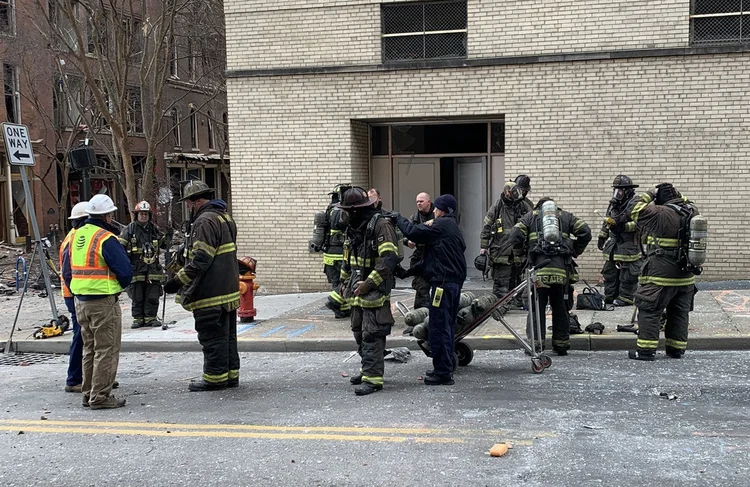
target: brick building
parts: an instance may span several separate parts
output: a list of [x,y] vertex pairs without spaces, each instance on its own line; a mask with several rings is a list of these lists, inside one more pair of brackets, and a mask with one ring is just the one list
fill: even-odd
[[[0,120],[28,125],[33,143],[36,161],[32,181],[37,217],[43,235],[59,225],[58,236],[65,230],[67,210],[81,198],[81,173],[71,170],[67,182],[67,195],[64,189],[63,165],[55,162],[89,135],[97,154],[97,164],[91,175],[92,194],[106,190],[120,209],[116,219],[126,223],[130,217],[125,199],[112,164],[112,138],[101,117],[96,116],[97,109],[80,69],[70,57],[71,46],[59,34],[67,34],[71,43],[77,46],[75,30],[56,7],[58,0],[0,0],[0,59],[3,65],[5,110],[0,110]],[[201,0],[195,13],[189,9],[191,3],[185,2],[175,21],[177,26],[171,33],[171,53],[163,95],[164,116],[154,170],[155,194],[144,194],[139,190],[137,196],[154,204],[161,224],[166,223],[167,206],[156,205],[158,189],[171,189],[177,196],[181,188],[178,181],[201,179],[218,188],[220,196],[229,198],[229,155],[226,131],[228,119],[223,81],[224,54],[223,19],[220,8],[212,19],[205,19],[205,4],[220,5],[218,1]],[[17,167],[8,169],[4,148],[0,148],[0,241],[22,243],[31,232]],[[143,181],[143,163],[147,157],[146,126],[149,109],[142,110],[138,64],[133,62],[128,83],[129,122],[127,135],[132,164],[139,182]],[[82,7],[75,10],[89,57],[96,56],[95,43],[108,44],[99,31],[93,31]],[[125,17],[136,45],[142,45],[137,36],[143,32],[140,2],[111,3],[139,13]],[[158,19],[159,0],[143,3],[152,23]],[[183,218],[183,206],[175,201],[171,210],[176,227]],[[193,20],[196,15],[204,15],[204,21],[198,26]],[[47,22],[56,24],[54,32]]]
[[[313,212],[326,206],[326,194],[339,181],[380,188],[386,206],[410,215],[417,192],[452,193],[458,198],[469,263],[477,253],[482,215],[502,191],[503,181],[522,173],[532,176],[531,200],[554,195],[560,206],[587,220],[597,233],[599,222],[594,210],[606,210],[615,174],[629,174],[642,188],[668,180],[693,199],[710,221],[710,249],[704,279],[746,278],[750,269],[750,232],[743,224],[750,216],[743,199],[750,195],[745,179],[750,172],[750,2],[701,0],[496,2],[488,0],[405,2],[367,0],[226,0],[225,5],[227,33],[227,84],[235,186],[251,184],[251,190],[234,193],[241,251],[259,259],[263,284],[270,290],[320,289],[325,286],[320,255],[307,253]],[[595,280],[603,259],[593,243],[579,261],[584,278]]]

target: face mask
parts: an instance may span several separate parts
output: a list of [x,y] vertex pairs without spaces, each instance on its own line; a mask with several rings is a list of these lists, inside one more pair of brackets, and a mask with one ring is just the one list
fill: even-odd
[[615,201],[622,201],[625,195],[625,191],[621,188],[615,188],[613,192],[613,195],[612,200]]
[[516,186],[511,191],[511,196],[514,201],[517,201],[523,199],[524,195],[523,191],[520,187]]

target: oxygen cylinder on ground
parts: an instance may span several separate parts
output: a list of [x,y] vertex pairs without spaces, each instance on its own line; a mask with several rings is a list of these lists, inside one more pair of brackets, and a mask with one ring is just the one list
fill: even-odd
[[551,200],[544,202],[541,207],[542,227],[543,238],[545,243],[550,246],[556,246],[560,245],[562,240],[557,212],[557,207],[555,202]]
[[325,242],[326,218],[325,212],[321,211],[317,211],[314,215],[314,225],[312,234],[312,238],[309,242],[309,252],[320,252]]
[[706,258],[708,235],[708,221],[703,215],[695,215],[690,219],[689,232],[688,260],[694,267],[699,268],[705,263]]
[[474,293],[470,292],[465,292],[460,294],[459,304],[458,308],[461,309],[470,306],[475,297]]
[[424,322],[415,326],[412,332],[412,335],[419,340],[424,340],[424,341],[428,340],[429,326],[429,316]]
[[404,318],[405,324],[408,326],[415,326],[421,323],[428,317],[429,313],[429,308],[418,308],[408,312]]

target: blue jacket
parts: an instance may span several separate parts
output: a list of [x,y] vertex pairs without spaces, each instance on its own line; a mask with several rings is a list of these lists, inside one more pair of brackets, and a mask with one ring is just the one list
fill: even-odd
[[397,225],[406,238],[418,244],[424,244],[423,275],[431,283],[439,285],[446,282],[450,282],[463,285],[467,272],[467,266],[464,254],[466,247],[461,231],[458,225],[454,214],[447,214],[439,218],[434,219],[431,226],[423,224],[414,224],[402,216],[397,218]]
[[[117,234],[113,232],[116,238],[107,238],[102,246],[103,257],[107,266],[115,275],[121,287],[126,288],[130,284],[133,274],[132,266],[125,250],[117,238]],[[62,269],[63,280],[64,279],[69,288],[72,278],[70,259],[70,246],[63,256]],[[91,224],[112,232],[112,230],[103,220],[88,218],[84,224]],[[84,301],[99,299],[106,297],[101,295],[78,295],[77,298]]]

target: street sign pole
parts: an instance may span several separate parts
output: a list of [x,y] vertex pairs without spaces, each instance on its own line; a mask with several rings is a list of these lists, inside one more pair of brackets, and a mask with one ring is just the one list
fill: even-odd
[[[34,252],[39,255],[40,265],[55,325],[61,326],[53,293],[43,245],[34,207],[33,196],[29,185],[26,166],[34,166],[33,150],[29,136],[28,127],[16,124],[3,123],[2,128],[6,149],[6,153],[8,160],[11,165],[19,166],[25,197],[27,209],[32,225],[36,245]],[[5,353],[10,353],[12,345],[12,336],[16,324],[15,321],[6,345]],[[27,273],[24,292],[27,286],[29,277]],[[16,321],[18,316],[17,312]]]

